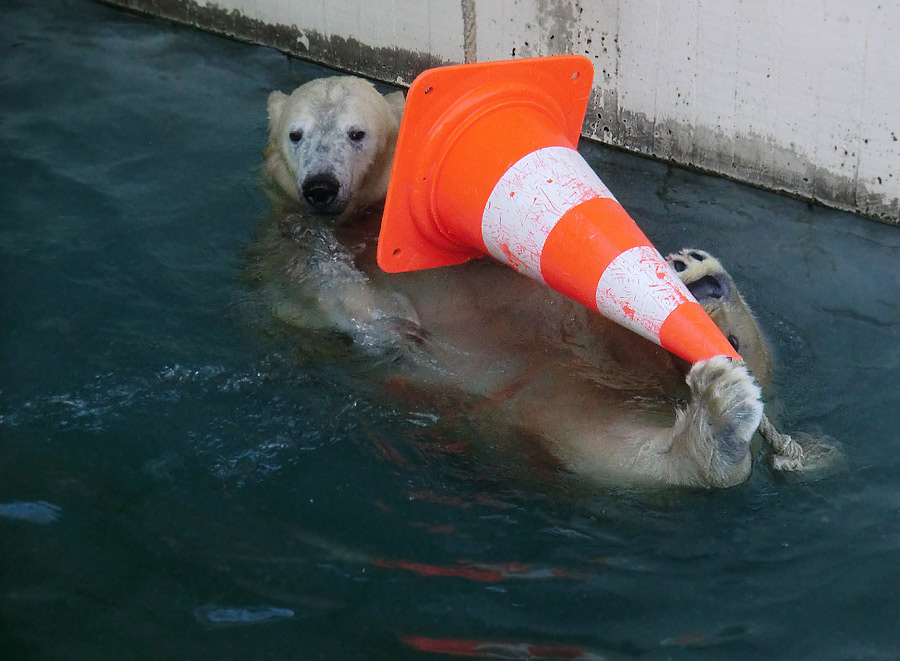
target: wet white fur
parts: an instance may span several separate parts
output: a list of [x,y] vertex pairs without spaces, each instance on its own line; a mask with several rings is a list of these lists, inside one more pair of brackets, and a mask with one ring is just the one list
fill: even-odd
[[[763,414],[759,387],[742,362],[718,358],[692,366],[685,378],[684,367],[663,350],[502,265],[484,259],[455,267],[398,275],[382,274],[373,258],[380,214],[372,213],[385,194],[403,100],[378,94],[369,83],[348,76],[310,82],[288,96],[275,91],[269,98],[270,140],[265,152],[265,166],[276,215],[263,226],[251,251],[250,278],[264,291],[276,316],[296,329],[299,342],[307,341],[302,329],[333,327],[345,332],[363,349],[376,355],[399,349],[408,359],[402,373],[425,389],[449,388],[483,398],[486,419],[522,429],[539,438],[563,466],[588,478],[624,483],[725,487],[745,480],[751,471],[750,442]],[[339,217],[317,217],[301,206],[297,183],[316,171],[328,171],[341,180],[347,208]],[[366,131],[366,145],[349,144],[347,133],[354,128]],[[750,311],[729,318],[757,333]],[[290,130],[304,131],[299,146],[288,140]]]

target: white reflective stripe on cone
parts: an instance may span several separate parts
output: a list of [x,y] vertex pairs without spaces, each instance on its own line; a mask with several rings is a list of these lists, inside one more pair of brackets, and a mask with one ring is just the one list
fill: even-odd
[[674,273],[657,250],[650,246],[636,246],[620,254],[604,271],[597,286],[596,297],[597,308],[606,317],[659,344],[660,340],[660,328],[670,313],[684,303],[695,300],[686,287]]
[[541,254],[547,237],[565,213],[577,206],[595,197],[616,199],[576,150],[567,147],[555,146],[536,150],[523,157],[507,170],[494,187],[485,207],[482,219],[482,235],[486,248],[494,258],[531,277],[542,280],[540,268]]

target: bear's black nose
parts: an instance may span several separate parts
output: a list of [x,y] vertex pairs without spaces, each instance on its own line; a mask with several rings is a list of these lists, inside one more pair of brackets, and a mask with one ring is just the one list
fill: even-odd
[[309,177],[304,181],[301,187],[301,193],[303,197],[313,210],[321,212],[327,212],[336,199],[340,190],[340,183],[333,175],[327,174],[318,174]]

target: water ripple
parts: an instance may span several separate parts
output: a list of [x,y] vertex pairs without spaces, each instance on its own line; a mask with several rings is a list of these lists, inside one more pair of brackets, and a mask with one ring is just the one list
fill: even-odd
[[44,501],[36,501],[34,502],[18,502],[0,503],[0,517],[12,520],[21,521],[41,525],[48,525],[57,521],[60,517],[62,508],[54,504]]

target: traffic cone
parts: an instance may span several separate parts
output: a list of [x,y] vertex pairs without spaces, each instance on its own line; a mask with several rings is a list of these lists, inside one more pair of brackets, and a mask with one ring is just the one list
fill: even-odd
[[428,70],[416,78],[409,90],[394,159],[378,247],[378,266],[391,273],[458,264],[487,254],[651,340],[692,363],[719,355],[740,356],[576,149],[592,85],[593,69],[587,57],[560,56],[454,66]]

